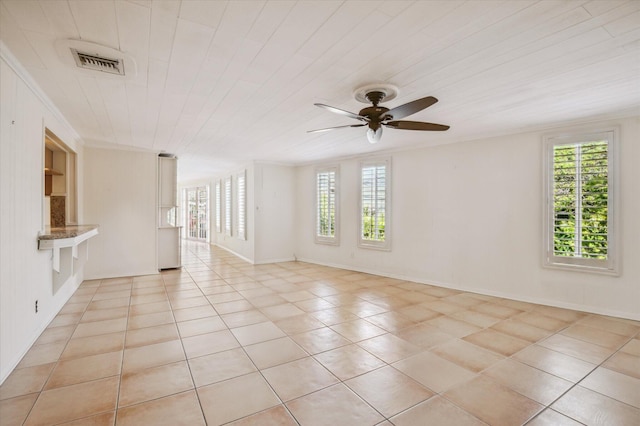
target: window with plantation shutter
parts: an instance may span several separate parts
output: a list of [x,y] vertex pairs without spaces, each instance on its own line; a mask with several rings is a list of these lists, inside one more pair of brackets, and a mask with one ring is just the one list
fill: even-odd
[[246,170],[237,175],[237,237],[243,240],[246,240]]
[[616,273],[617,269],[615,239],[616,224],[614,220],[615,190],[614,146],[615,130],[598,133],[545,138],[546,160],[546,198],[547,202],[545,234],[545,265],[589,271]]
[[338,183],[339,173],[337,167],[329,167],[316,169],[316,216],[315,239],[316,243],[327,244],[339,244],[339,232],[338,221],[339,217],[338,206],[339,199],[338,188]]
[[360,168],[361,179],[360,184],[360,230],[359,247],[390,250],[390,235],[389,231],[390,219],[390,159],[362,162]]
[[232,199],[232,181],[231,177],[225,178],[225,231],[226,235],[231,236],[232,234],[232,203],[231,205]]
[[215,219],[216,233],[222,233],[221,224],[221,216],[222,210],[221,201],[221,185],[220,181],[216,181],[215,186]]

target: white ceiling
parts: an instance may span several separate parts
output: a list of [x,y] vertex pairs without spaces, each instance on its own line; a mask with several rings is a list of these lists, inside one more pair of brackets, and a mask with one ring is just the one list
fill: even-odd
[[[255,160],[297,164],[377,151],[441,144],[550,127],[558,124],[640,112],[640,1],[292,1],[22,0],[0,2],[0,38],[89,146],[114,145],[174,153],[181,157],[181,181],[213,175]],[[422,132],[387,129],[380,143],[368,145],[363,127],[310,134],[306,130],[356,123],[350,119],[313,106],[316,101],[358,113],[364,105],[355,100],[352,93],[359,85],[387,82],[399,87],[399,96],[385,105],[391,107],[432,94],[440,102],[406,119],[450,124],[448,132]],[[81,39],[121,50],[136,59],[138,75],[129,79],[79,71],[60,58],[55,42],[67,39]]]

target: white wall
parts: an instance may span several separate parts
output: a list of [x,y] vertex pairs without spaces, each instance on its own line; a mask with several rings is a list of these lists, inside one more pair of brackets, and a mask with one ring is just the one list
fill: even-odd
[[[81,266],[54,295],[52,287],[52,252],[48,250],[38,251],[37,238],[44,226],[43,204],[44,198],[44,128],[48,128],[68,146],[78,153],[78,165],[83,163],[81,142],[76,134],[31,81],[27,74],[4,47],[0,46],[0,155],[0,383],[7,377],[42,331],[65,303],[83,279],[83,270]],[[78,181],[81,189],[82,174],[79,170]],[[39,312],[35,313],[35,300],[38,300]],[[80,207],[78,220],[82,220],[82,211]]]
[[631,318],[640,319],[640,175],[639,118],[630,118],[611,122],[595,123],[588,126],[621,125],[620,151],[622,270],[620,277],[542,269],[542,133],[531,133],[395,153],[392,157],[392,251],[386,252],[357,248],[358,220],[358,160],[340,161],[341,243],[338,247],[315,244],[313,239],[315,195],[314,166],[298,167],[297,172],[296,201],[296,255],[298,259],[398,277],[471,291]]
[[295,205],[295,168],[287,166],[266,164],[255,164],[255,223],[254,227],[255,239],[255,264],[267,263],[293,260],[295,243],[294,232],[295,219],[294,215]]
[[157,273],[156,242],[157,154],[145,152],[95,148],[86,147],[84,166],[84,219],[86,223],[99,225],[99,235],[90,240],[90,253],[85,272],[87,279],[141,275]]

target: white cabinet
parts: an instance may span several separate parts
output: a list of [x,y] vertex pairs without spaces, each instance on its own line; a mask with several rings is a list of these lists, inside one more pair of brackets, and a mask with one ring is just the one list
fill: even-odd
[[157,238],[158,246],[157,251],[158,269],[180,268],[181,264],[180,236],[181,228],[176,226],[177,202],[177,158],[163,155],[158,157],[158,223]]

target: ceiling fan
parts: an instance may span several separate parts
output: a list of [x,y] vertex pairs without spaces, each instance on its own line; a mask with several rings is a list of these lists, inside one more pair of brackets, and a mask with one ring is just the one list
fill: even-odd
[[398,129],[426,131],[447,131],[451,126],[424,122],[397,120],[418,112],[438,102],[437,98],[430,96],[418,99],[391,109],[378,105],[384,100],[392,100],[397,94],[397,89],[390,85],[369,85],[356,90],[355,95],[356,99],[362,102],[374,104],[361,110],[358,114],[320,103],[313,104],[334,113],[346,116],[360,121],[363,123],[311,130],[307,133],[321,132],[344,128],[368,126],[367,133],[367,139],[372,144],[378,142],[382,135],[382,126]]

